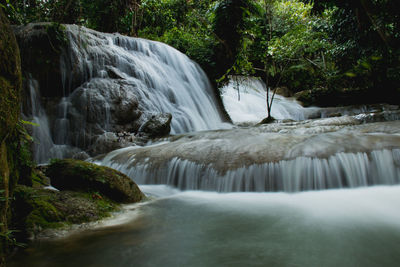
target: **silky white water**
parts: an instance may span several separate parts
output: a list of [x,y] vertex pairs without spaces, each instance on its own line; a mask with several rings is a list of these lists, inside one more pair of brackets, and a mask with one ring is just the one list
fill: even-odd
[[[67,33],[70,44],[68,54],[62,69],[65,85],[69,90],[74,89],[77,93],[96,90],[103,96],[97,109],[101,110],[100,114],[105,114],[104,123],[105,131],[110,120],[109,115],[110,105],[114,105],[109,94],[126,93],[111,90],[112,86],[108,84],[117,78],[123,80],[129,92],[128,98],[136,98],[139,102],[139,110],[143,113],[143,117],[158,113],[171,113],[173,117],[171,125],[171,133],[178,133],[220,128],[222,124],[222,118],[215,99],[213,90],[206,76],[199,66],[185,55],[165,44],[148,40],[136,38],[131,38],[117,34],[109,34],[101,33],[73,25],[67,25]],[[91,106],[90,99],[82,97],[82,101]],[[76,89],[71,87],[75,83],[82,84]],[[95,83],[95,88],[90,84]]]
[[[100,136],[107,132],[124,132],[137,133],[138,129],[152,117],[167,113],[172,114],[171,134],[231,127],[225,123],[213,89],[206,75],[197,64],[175,49],[165,44],[148,40],[98,32],[74,25],[65,25],[68,45],[60,57],[60,70],[63,88],[53,88],[54,91],[62,91],[62,97],[49,100],[40,98],[40,85],[33,78],[29,78],[27,92],[31,96],[26,117],[37,124],[35,128],[35,161],[43,164],[53,157],[69,156],[80,150],[69,146],[76,147],[88,151]],[[57,107],[42,104],[44,102],[58,101]],[[51,152],[61,149],[60,145],[64,146],[65,153]]]
[[160,143],[144,147],[137,146],[114,151],[105,156],[100,163],[122,171],[140,184],[167,184],[186,190],[206,190],[227,192],[236,191],[284,191],[293,192],[297,191],[366,186],[383,184],[390,185],[400,183],[400,121],[364,123],[364,116],[330,118],[294,123],[284,123],[255,127],[197,133],[175,137]]
[[[33,157],[37,164],[47,163],[50,158],[60,158],[69,157],[80,149],[78,149],[67,146],[67,142],[59,142],[61,138],[54,138],[49,124],[49,120],[45,110],[42,105],[40,99],[41,99],[39,90],[39,86],[36,80],[29,78],[27,82],[28,91],[27,103],[25,103],[26,114],[22,114],[22,117],[26,120],[30,121],[33,125],[30,125],[33,142]],[[57,136],[66,134],[65,129],[64,128],[60,129],[63,125],[61,121],[60,126],[57,124],[55,129],[58,134]]]
[[[231,79],[228,84],[221,88],[221,95],[224,107],[234,123],[239,124],[255,124],[260,122],[267,117],[267,100],[266,85],[259,79],[252,77],[238,77],[235,79]],[[272,104],[271,116],[278,120],[290,120],[299,121],[307,119],[325,118],[333,116],[354,115],[393,108],[397,110],[397,106],[381,105],[370,106],[364,105],[359,106],[339,107],[322,108],[316,107],[304,107],[297,101],[293,98],[288,97],[284,97],[278,94],[275,94]],[[269,98],[270,102],[274,91],[270,91]]]
[[[266,87],[264,83],[258,79],[252,78],[246,78],[242,77],[237,83],[235,80],[231,80],[228,84],[221,89],[222,94],[221,95],[224,106],[234,123],[257,123],[267,117],[267,100]],[[304,108],[295,99],[286,98],[276,94],[273,101],[271,115],[276,119],[281,119],[303,120],[320,110],[317,108]],[[269,97],[272,98],[272,90]]]

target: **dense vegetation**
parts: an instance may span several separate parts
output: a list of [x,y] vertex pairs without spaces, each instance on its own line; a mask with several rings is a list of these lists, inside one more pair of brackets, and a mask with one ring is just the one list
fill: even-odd
[[[286,86],[294,93],[299,91],[310,90],[303,98],[326,106],[328,100],[338,104],[354,103],[361,94],[363,99],[357,101],[384,101],[398,94],[398,86],[400,78],[399,17],[394,1],[384,0],[363,0],[351,1],[329,0],[320,1],[282,0],[150,0],[92,0],[71,1],[67,0],[29,0],[25,1],[3,0],[3,7],[12,23],[21,24],[36,21],[54,21],[60,23],[77,23],[100,31],[111,32],[117,31],[121,33],[165,42],[185,53],[203,67],[213,82],[224,82],[229,75],[253,75],[261,77],[270,87]],[[343,95],[335,101],[332,97],[334,92]]]

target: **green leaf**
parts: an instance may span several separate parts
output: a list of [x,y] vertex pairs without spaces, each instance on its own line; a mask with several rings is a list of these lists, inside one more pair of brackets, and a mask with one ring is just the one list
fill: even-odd
[[345,75],[349,77],[356,77],[357,75],[355,73],[351,72],[346,72]]
[[20,121],[22,124],[34,126],[41,126],[38,124],[33,122],[27,121],[21,119]]

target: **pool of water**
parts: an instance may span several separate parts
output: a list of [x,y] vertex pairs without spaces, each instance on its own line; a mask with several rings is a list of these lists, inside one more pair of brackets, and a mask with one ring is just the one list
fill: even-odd
[[154,199],[137,207],[131,220],[127,223],[84,231],[62,238],[34,242],[30,247],[14,256],[9,266],[399,266],[400,256],[400,186],[384,186],[355,189],[328,190],[296,193],[221,193],[198,191],[180,191],[164,185],[147,185],[140,188]]

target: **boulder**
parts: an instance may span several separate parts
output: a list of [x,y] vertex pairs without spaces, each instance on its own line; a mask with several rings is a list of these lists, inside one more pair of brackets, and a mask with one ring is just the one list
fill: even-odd
[[67,191],[59,191],[40,188],[35,188],[19,185],[16,187],[13,205],[13,227],[19,229],[16,237],[25,243],[27,238],[32,239],[57,235],[56,229],[67,229],[72,224],[80,224],[93,221],[96,221],[109,216],[111,212],[117,211],[120,207],[117,203],[97,193],[90,193]]
[[67,190],[89,192],[98,192],[114,201],[126,203],[138,202],[143,199],[144,196],[136,184],[128,177],[120,172],[117,171],[110,168],[83,161],[70,159],[65,159],[63,160],[54,160],[49,166],[46,171],[46,175],[51,179],[51,185],[60,190]]
[[169,134],[171,129],[170,124],[171,124],[172,116],[170,113],[159,113],[161,114],[152,115],[139,129],[139,135],[145,135],[150,137],[151,138],[160,137],[165,136]]
[[[114,147],[114,149],[126,146],[125,144],[117,144],[115,134],[105,133],[110,132],[116,133],[121,132],[131,132],[136,133],[140,126],[144,122],[141,118],[142,113],[139,107],[138,97],[135,94],[135,86],[127,81],[113,79],[93,78],[91,81],[83,84],[75,90],[69,98],[70,103],[67,113],[67,117],[69,120],[69,135],[76,137],[71,140],[73,145],[85,149],[89,149],[91,154],[96,150],[100,151],[95,154],[111,151],[106,147]],[[103,142],[106,146],[101,146]],[[103,151],[102,147],[108,151]]]

